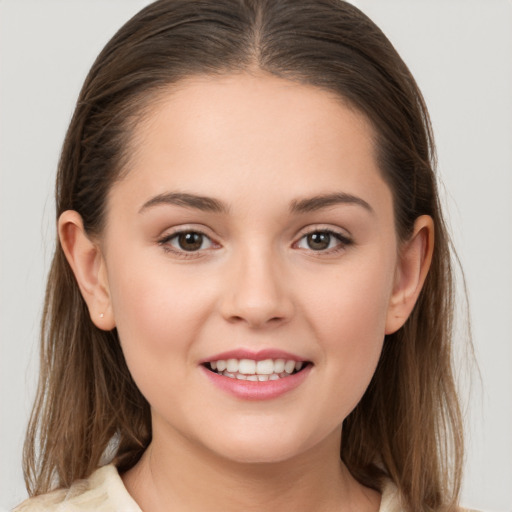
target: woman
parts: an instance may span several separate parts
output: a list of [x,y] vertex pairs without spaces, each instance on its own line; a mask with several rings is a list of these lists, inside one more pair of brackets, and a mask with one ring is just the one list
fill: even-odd
[[426,106],[410,72],[380,30],[356,8],[341,1],[164,1],[153,3],[128,22],[104,48],[85,82],[64,145],[57,180],[58,245],[49,279],[43,328],[43,360],[39,393],[26,441],[25,462],[29,493],[34,496],[18,509],[122,510],[291,509],[296,510],[456,510],[461,474],[462,447],[461,418],[449,360],[453,289],[448,238],[439,204],[433,167],[434,148]]

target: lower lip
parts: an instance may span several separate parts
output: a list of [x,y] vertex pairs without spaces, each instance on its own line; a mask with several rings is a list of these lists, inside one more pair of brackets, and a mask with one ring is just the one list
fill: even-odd
[[268,400],[276,398],[296,388],[306,379],[313,365],[309,364],[304,369],[292,375],[275,380],[261,381],[254,381],[242,380],[223,376],[209,370],[203,366],[200,367],[213,384],[222,390],[238,398],[245,400]]

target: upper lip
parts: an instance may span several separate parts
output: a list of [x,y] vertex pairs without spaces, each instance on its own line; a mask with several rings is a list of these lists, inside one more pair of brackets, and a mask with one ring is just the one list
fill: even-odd
[[278,359],[291,360],[305,362],[307,361],[307,359],[292,353],[277,349],[264,349],[257,351],[249,350],[240,348],[240,349],[231,350],[210,356],[200,361],[200,365],[206,363],[213,361],[232,359],[248,359],[258,361],[269,359]]

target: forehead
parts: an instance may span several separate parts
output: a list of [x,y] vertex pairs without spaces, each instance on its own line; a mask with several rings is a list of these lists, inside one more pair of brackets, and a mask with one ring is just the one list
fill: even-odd
[[[222,197],[235,191],[238,197],[283,197],[284,193],[297,197],[331,192],[333,187],[342,188],[343,192],[370,195],[376,183],[385,186],[375,161],[373,129],[367,119],[336,95],[314,86],[306,85],[265,74],[243,73],[218,77],[199,76],[185,80],[163,92],[152,102],[142,123],[136,127],[133,139],[132,155],[125,181],[137,195],[155,195],[171,190],[191,191],[202,195],[212,195],[212,189],[228,204],[233,197]],[[133,196],[133,202],[143,198]]]

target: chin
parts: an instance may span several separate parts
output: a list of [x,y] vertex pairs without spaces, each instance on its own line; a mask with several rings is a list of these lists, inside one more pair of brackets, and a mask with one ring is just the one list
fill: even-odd
[[217,454],[224,458],[233,462],[245,464],[269,464],[285,462],[298,456],[311,448],[313,444],[307,444],[304,439],[296,437],[292,438],[281,432],[270,435],[261,431],[257,433],[251,432],[245,432],[243,436],[238,435],[228,436],[225,442],[217,444],[209,447]]
[[256,449],[241,449],[227,453],[225,452],[219,453],[222,457],[232,462],[242,464],[276,464],[285,462],[292,459],[301,453],[294,450],[281,450],[277,453],[273,450],[266,447],[259,447]]

